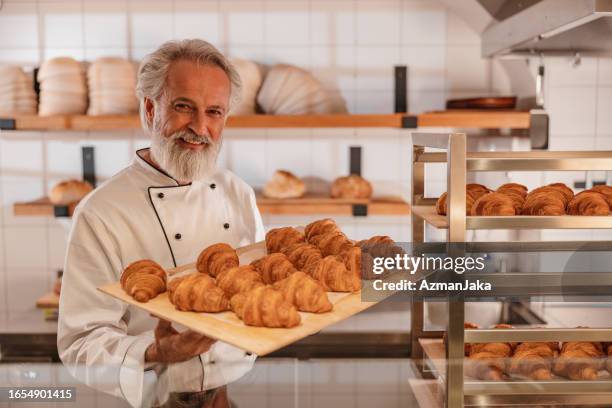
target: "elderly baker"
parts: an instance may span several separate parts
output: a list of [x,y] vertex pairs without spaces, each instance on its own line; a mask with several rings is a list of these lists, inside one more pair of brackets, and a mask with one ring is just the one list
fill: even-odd
[[213,243],[224,242],[236,247],[263,240],[264,230],[253,191],[246,183],[228,171],[214,168],[222,142],[222,133],[230,109],[240,92],[240,78],[230,62],[210,44],[201,40],[185,40],[166,43],[144,59],[139,69],[137,87],[142,125],[151,138],[151,147],[137,151],[131,164],[100,186],[80,203],[76,210],[68,244],[60,303],[58,342],[59,354],[64,364],[76,378],[97,389],[124,398],[133,406],[162,405],[227,407],[226,384],[239,378],[252,368],[255,356],[192,331],[178,331],[168,322],[158,320],[142,310],[129,306],[98,291],[97,287],[118,281],[124,268],[137,259],[152,259],[167,268],[193,262],[202,249]]

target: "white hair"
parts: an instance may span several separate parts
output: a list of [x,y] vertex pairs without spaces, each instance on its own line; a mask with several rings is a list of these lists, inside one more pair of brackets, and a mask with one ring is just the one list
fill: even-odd
[[155,51],[144,58],[139,67],[136,93],[140,103],[140,116],[143,127],[150,132],[152,123],[146,118],[145,97],[157,102],[164,92],[168,70],[173,62],[180,60],[188,60],[204,65],[216,65],[224,71],[230,81],[230,109],[240,100],[241,83],[240,76],[230,61],[218,50],[211,44],[201,39],[187,39],[178,41],[169,41],[163,44]]

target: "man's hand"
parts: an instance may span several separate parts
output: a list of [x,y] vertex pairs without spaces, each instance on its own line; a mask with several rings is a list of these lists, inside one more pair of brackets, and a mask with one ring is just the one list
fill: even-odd
[[174,363],[185,361],[207,351],[217,341],[206,336],[191,330],[187,330],[180,333],[175,330],[169,321],[159,318],[159,322],[155,330],[155,342],[148,347],[145,353],[145,362]]

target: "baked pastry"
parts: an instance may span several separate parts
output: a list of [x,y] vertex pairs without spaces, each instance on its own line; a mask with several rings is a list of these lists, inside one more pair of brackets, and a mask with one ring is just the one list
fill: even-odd
[[360,271],[361,279],[365,279],[368,280],[378,278],[383,278],[392,271],[386,270],[381,274],[374,274],[374,258],[385,258],[394,257],[397,255],[402,255],[404,252],[402,248],[396,245],[394,241],[389,236],[374,236],[366,240],[357,241],[356,245],[361,249],[361,266]]
[[340,230],[334,220],[328,218],[324,219],[318,220],[307,225],[304,230],[305,239],[308,241],[317,235],[321,235],[330,232],[338,231]]
[[345,234],[338,230],[314,236],[308,240],[308,243],[315,245],[321,250],[323,256],[332,255],[338,255],[352,248],[354,245]]
[[520,214],[527,195],[527,188],[521,184],[515,183],[506,183],[499,187],[496,191],[497,192],[505,195],[512,199],[515,209],[516,214]]
[[266,235],[266,247],[269,254],[277,252],[281,252],[282,249],[296,243],[304,242],[305,238],[303,233],[292,227],[283,227],[270,230]]
[[248,291],[237,294],[231,298],[230,302],[231,308],[236,314],[246,325],[253,326],[276,328],[290,328],[299,325],[300,321],[300,316],[295,307],[290,303],[286,301],[282,293],[269,286],[260,286]]
[[541,216],[556,216],[565,215],[566,207],[565,195],[557,189],[546,187],[537,189],[527,195],[521,213],[522,215]]
[[355,292],[361,290],[361,283],[359,275],[347,268],[343,259],[336,256],[330,255],[315,263],[306,265],[303,271],[310,275],[322,285],[325,291],[342,292]]
[[245,292],[257,287],[264,285],[260,274],[250,265],[244,265],[242,266],[236,267],[224,270],[217,276],[216,283],[225,293],[226,297],[230,299],[236,294],[241,292]]
[[298,271],[290,261],[285,254],[278,252],[263,257],[250,263],[260,274],[264,284],[271,284],[286,278],[290,275]]
[[[438,199],[436,203],[436,212],[440,215],[447,215],[448,211],[447,196],[449,195],[445,191]],[[466,215],[471,215],[471,209],[475,201],[477,196],[479,197],[483,194],[481,194],[468,190],[466,192]]]
[[511,374],[518,375],[529,378],[533,380],[550,380],[552,377],[552,365],[559,352],[559,347],[557,342],[525,342],[519,344],[516,348],[513,356],[510,360],[508,371]]
[[[481,328],[476,324],[471,322],[464,322],[464,329],[477,329]],[[464,353],[466,357],[469,356],[471,349],[471,343],[464,343]],[[445,331],[443,335],[443,342],[446,346],[447,342],[447,332]]]
[[601,343],[597,342],[567,342],[562,344],[560,355],[556,360],[554,364],[553,370],[555,374],[574,380],[596,380],[598,376],[598,371],[603,368],[604,356]]
[[562,199],[566,206],[573,197],[574,195],[573,190],[563,183],[553,183],[548,185],[537,188],[533,190],[528,194],[527,199],[531,195],[536,193],[545,192],[550,193],[551,191],[555,191],[561,194]]
[[286,301],[294,305],[300,311],[318,313],[322,313],[331,311],[333,307],[328,298],[327,294],[321,284],[305,273],[298,271],[283,279],[273,284],[273,288],[279,290],[283,295]]
[[466,192],[469,192],[473,194],[475,199],[478,199],[479,197],[492,191],[487,187],[481,184],[475,183],[470,183],[466,184]]
[[306,189],[305,184],[302,180],[290,172],[285,170],[277,170],[269,181],[264,185],[263,195],[267,197],[281,199],[302,197],[305,193]]
[[[514,346],[512,343],[492,342],[494,343],[474,343],[470,345],[468,358],[465,367],[465,371],[468,376],[478,379],[493,381],[500,381],[504,379],[506,363],[512,354]],[[507,325],[496,325],[495,328],[500,329],[509,329],[513,326]]]
[[168,284],[168,297],[170,301],[179,310],[183,311],[206,312],[214,313],[229,310],[229,302],[222,289],[216,286],[214,279],[208,275],[200,273],[193,273],[188,275],[172,279]]
[[235,250],[229,245],[225,243],[217,243],[205,248],[198,257],[196,264],[196,268],[200,273],[207,274],[213,277],[217,277],[223,270],[239,266],[239,258]]
[[513,200],[505,194],[494,192],[492,193],[485,194],[476,200],[471,209],[471,216],[512,216],[516,214],[515,206]]
[[604,185],[596,185],[598,186],[594,186],[591,190],[592,191],[602,194],[605,198],[607,202],[611,209],[612,211],[612,186]]
[[331,187],[331,198],[357,199],[364,199],[372,197],[373,190],[369,181],[359,175],[352,175],[336,178]]
[[139,260],[128,265],[123,272],[120,279],[120,283],[123,290],[139,302],[146,302],[166,290],[166,274],[163,268],[158,264],[151,260]]
[[605,216],[610,214],[610,207],[607,202],[605,196],[597,192],[586,190],[574,196],[567,206],[567,214],[571,215],[594,216]]
[[55,185],[51,190],[49,194],[49,198],[52,204],[57,205],[68,205],[79,201],[90,192],[94,189],[88,182],[74,179],[70,180],[62,181]]
[[283,248],[282,253],[286,255],[289,261],[299,270],[303,270],[307,267],[305,266],[314,264],[320,261],[323,257],[320,249],[308,243],[303,242],[301,243],[297,243],[287,247]]
[[606,368],[609,373],[612,374],[612,343],[605,343],[604,346],[604,352],[606,352],[607,356],[608,356],[606,362]]

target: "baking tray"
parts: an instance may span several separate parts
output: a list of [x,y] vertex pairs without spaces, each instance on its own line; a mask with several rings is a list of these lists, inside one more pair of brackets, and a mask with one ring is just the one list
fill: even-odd
[[[165,319],[260,356],[263,356],[306,337],[317,333],[323,329],[360,312],[378,303],[362,301],[361,292],[351,293],[339,293],[329,292],[328,297],[335,307],[331,312],[319,314],[300,312],[301,322],[299,326],[292,328],[270,328],[246,326],[233,312],[211,313],[183,312],[176,309],[174,305],[170,303],[166,292],[145,303],[138,302],[122,290],[119,282],[97,288],[99,290],[124,302],[144,310],[157,317]],[[266,254],[264,241],[237,249],[241,264],[246,264]],[[168,275],[178,275],[196,271],[195,264],[188,264],[167,271]]]

